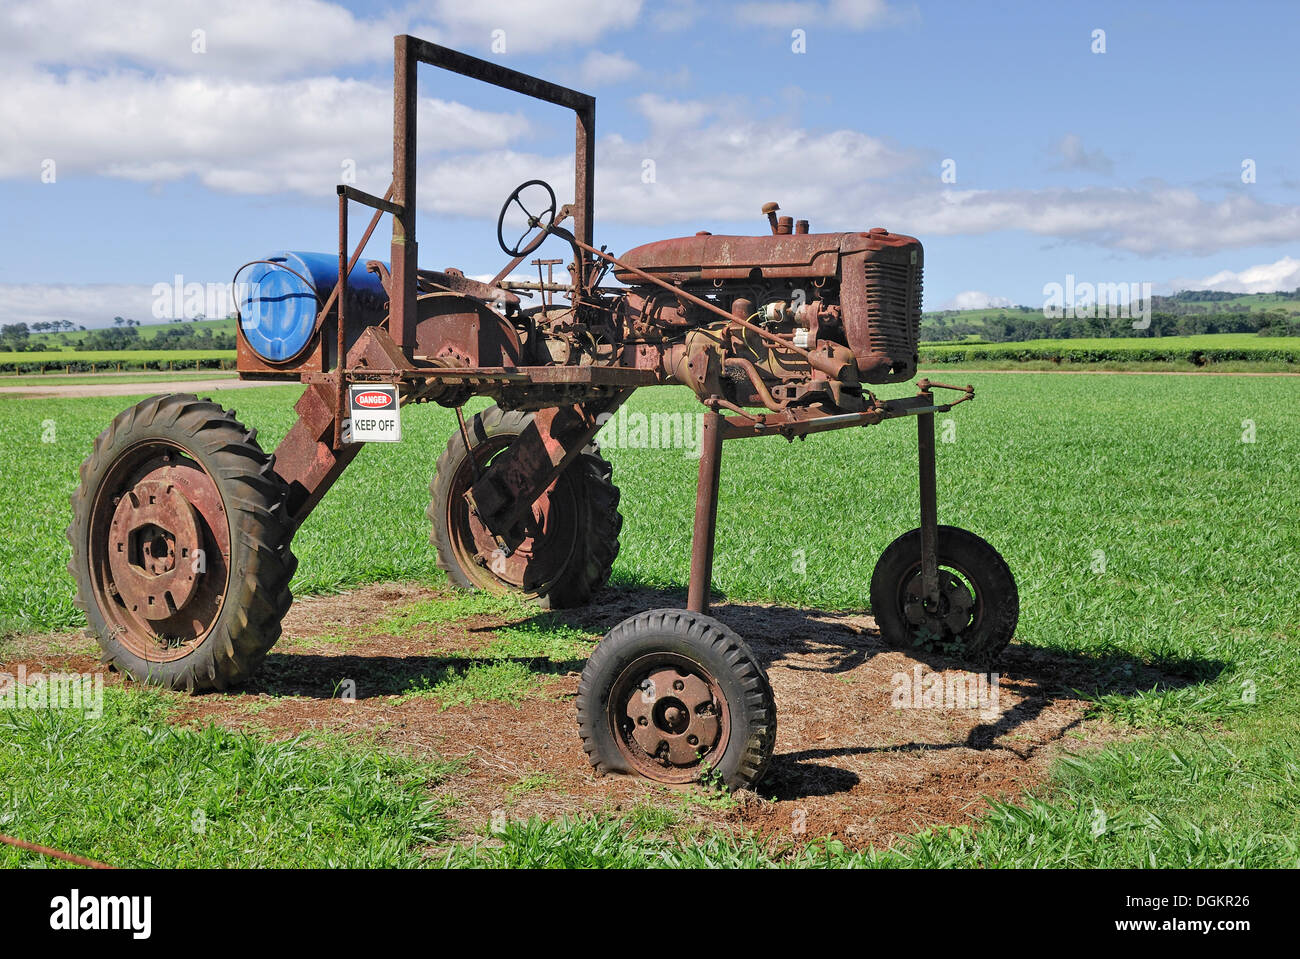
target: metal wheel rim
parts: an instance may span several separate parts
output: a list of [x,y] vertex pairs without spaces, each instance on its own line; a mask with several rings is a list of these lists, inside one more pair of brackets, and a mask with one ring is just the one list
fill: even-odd
[[914,621],[908,614],[909,598],[920,592],[921,566],[919,560],[904,576],[900,585],[898,600],[903,619],[913,631],[921,627],[940,626],[936,634],[940,642],[949,642],[960,639],[977,630],[983,619],[984,609],[983,599],[970,574],[954,563],[940,563],[938,568],[941,591],[950,605],[952,593],[958,589],[965,590],[972,602],[968,619],[960,630],[954,631],[943,615],[927,615],[922,622]]
[[[639,774],[655,781],[678,784],[690,782],[698,778],[700,767],[707,762],[715,762],[725,753],[730,737],[730,719],[727,700],[717,680],[698,661],[681,654],[664,651],[639,657],[622,670],[612,685],[608,702],[607,719],[615,742],[621,754]],[[635,722],[629,714],[628,703],[634,697],[642,697],[642,684],[649,677],[666,669],[695,677],[708,687],[719,729],[712,743],[700,742],[697,748],[700,756],[689,763],[679,764],[660,760],[649,754],[634,737],[631,726]],[[656,691],[656,700],[669,699],[674,691]]]
[[[153,439],[139,442],[122,453],[107,470],[92,501],[88,529],[88,565],[92,597],[112,635],[135,656],[152,663],[172,662],[188,655],[204,642],[220,615],[229,579],[231,538],[230,522],[217,486],[190,450],[169,440]],[[135,589],[122,581],[114,569],[114,544],[122,537],[113,529],[121,500],[146,482],[172,482],[193,511],[203,550],[203,572],[195,572],[193,589],[171,617],[151,618],[131,608]],[[177,557],[177,565],[187,561],[189,557]]]
[[[496,591],[508,589],[537,592],[554,582],[568,565],[578,545],[578,502],[570,472],[567,468],[557,479],[553,487],[534,503],[532,520],[525,520],[525,528],[543,522],[547,528],[540,536],[528,534],[508,558],[499,554],[495,541],[484,525],[471,515],[463,494],[473,485],[473,472],[469,455],[461,460],[451,483],[446,507],[449,538],[459,566],[478,587]],[[495,456],[506,449],[515,436],[490,437],[471,448],[471,454],[477,461],[480,472],[488,467]],[[485,566],[482,558],[485,553],[492,558]]]

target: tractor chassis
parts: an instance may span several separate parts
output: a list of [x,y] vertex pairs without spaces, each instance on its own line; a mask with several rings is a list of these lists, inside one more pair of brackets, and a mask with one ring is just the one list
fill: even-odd
[[[688,385],[705,407],[686,607],[645,611],[618,624],[591,653],[579,683],[576,715],[584,748],[595,771],[635,773],[672,784],[709,776],[731,787],[751,786],[763,776],[775,746],[776,704],[763,666],[742,638],[709,614],[724,442],[766,435],[793,439],[911,416],[917,419],[920,524],[884,550],[871,577],[871,608],[885,642],[992,658],[1011,640],[1020,610],[1013,576],[997,550],[969,531],[937,524],[935,417],[974,397],[974,389],[918,380],[916,396],[880,400],[856,377],[842,378],[847,347],[810,345],[755,323],[754,303],[737,296],[731,310],[592,245],[595,98],[413,37],[395,37],[394,163],[392,183],[382,197],[345,185],[338,186],[338,270],[328,298],[303,278],[319,306],[309,346],[282,361],[256,352],[242,335],[238,343],[241,378],[302,382],[296,420],[269,458],[232,412],[185,393],[152,397],[116,417],[83,467],[69,532],[78,599],[109,663],[140,679],[191,691],[226,688],[247,679],[279,636],[296,564],[291,538],[362,448],[350,435],[348,387],[355,384],[396,385],[400,406],[432,401],[455,410],[459,426],[435,472],[430,512],[440,564],[460,586],[512,589],[561,606],[583,603],[606,582],[617,552],[618,492],[593,441],[608,418],[641,386]],[[574,202],[558,211],[551,187],[547,223],[519,203],[539,238],[509,247],[500,235],[506,209],[533,180],[513,192],[498,223],[498,242],[512,259],[489,284],[418,268],[416,253],[416,67],[422,62],[570,109],[576,116]],[[514,289],[569,294],[573,321],[626,292],[598,285],[610,267],[668,293],[678,305],[713,314],[717,339],[695,352],[683,338],[638,334],[606,341],[612,352],[557,359],[516,337],[512,354],[488,326],[520,315]],[[384,214],[393,218],[390,263],[367,261],[387,296],[383,318],[349,295],[349,279]],[[567,240],[575,252],[570,286],[543,280],[522,285],[503,282],[549,234]],[[883,353],[852,354],[880,382],[898,382],[916,373],[914,350],[901,367]],[[733,345],[749,337],[774,357],[771,388]],[[901,313],[919,316],[919,242],[895,236],[914,245]],[[349,210],[354,202],[374,211],[358,243],[349,242]],[[467,427],[462,407],[473,396],[492,398],[497,409],[475,417],[475,437]],[[727,363],[753,386],[748,394],[718,373]],[[561,545],[546,553],[555,529],[588,530]],[[846,318],[876,310],[860,288]],[[421,291],[465,304],[445,312],[419,295]],[[180,565],[211,546],[213,567]],[[885,245],[886,230],[856,235]],[[956,391],[950,402],[936,401],[935,389]],[[858,287],[866,276],[863,260],[854,260]],[[473,527],[465,538],[447,517]]]

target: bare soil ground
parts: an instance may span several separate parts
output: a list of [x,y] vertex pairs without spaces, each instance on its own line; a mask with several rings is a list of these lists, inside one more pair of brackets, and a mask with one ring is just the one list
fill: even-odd
[[[546,664],[538,691],[521,702],[483,701],[443,708],[432,698],[403,696],[415,681],[455,656],[473,656],[506,621],[488,615],[413,629],[406,635],[372,634],[375,621],[413,603],[447,595],[446,591],[409,583],[375,585],[341,595],[299,598],[286,620],[284,637],[249,686],[230,694],[178,695],[178,723],[220,724],[281,737],[312,729],[357,734],[369,743],[417,756],[461,759],[460,769],[437,787],[465,842],[483,836],[493,816],[557,818],[591,812],[626,814],[653,805],[672,807],[683,826],[753,832],[776,843],[832,836],[852,847],[889,844],[896,835],[938,824],[968,824],[989,797],[1010,797],[1041,783],[1052,757],[1112,739],[1119,734],[1099,720],[1085,718],[1086,705],[1071,689],[1121,692],[1182,682],[1143,666],[1107,666],[1013,644],[1001,661],[996,708],[896,708],[892,697],[897,675],[942,671],[948,679],[967,676],[956,664],[885,648],[870,616],[737,603],[716,604],[714,614],[746,637],[768,669],[778,705],[778,738],[772,767],[756,792],[717,802],[693,786],[675,790],[622,776],[595,778],[577,738],[574,702],[582,660]],[[99,667],[93,640],[63,634],[9,639],[0,653],[0,669],[91,670]],[[647,589],[607,590],[598,604],[562,615],[565,622],[590,634],[593,643],[619,620],[645,609],[681,604],[681,597]],[[355,701],[338,697],[341,681],[355,682]]]

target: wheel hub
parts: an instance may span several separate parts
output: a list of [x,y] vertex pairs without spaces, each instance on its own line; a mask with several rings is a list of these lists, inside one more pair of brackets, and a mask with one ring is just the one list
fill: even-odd
[[970,590],[962,580],[951,572],[941,569],[939,573],[939,596],[936,602],[927,601],[923,592],[922,578],[918,573],[908,584],[904,604],[904,613],[909,623],[915,626],[927,628],[940,635],[959,636],[970,624],[974,607],[974,601]]
[[706,753],[717,744],[721,731],[717,704],[710,686],[702,678],[667,667],[652,672],[631,692],[625,705],[625,714],[631,723],[631,738],[647,757],[665,766],[691,766],[698,763],[700,755]]
[[186,606],[194,594],[199,573],[196,564],[203,543],[195,510],[181,491],[167,479],[144,479],[117,500],[109,531],[109,563],[117,593],[132,612],[151,620],[167,619]]

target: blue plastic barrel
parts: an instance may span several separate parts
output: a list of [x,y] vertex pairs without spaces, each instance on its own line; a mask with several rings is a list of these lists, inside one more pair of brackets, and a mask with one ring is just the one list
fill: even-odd
[[[238,277],[235,294],[239,306],[241,332],[251,348],[264,359],[275,363],[291,360],[306,350],[312,340],[317,315],[335,286],[338,276],[338,254],[282,251],[273,253],[242,271]],[[387,308],[387,297],[377,275],[367,271],[360,261],[348,278],[348,325],[378,323]]]

